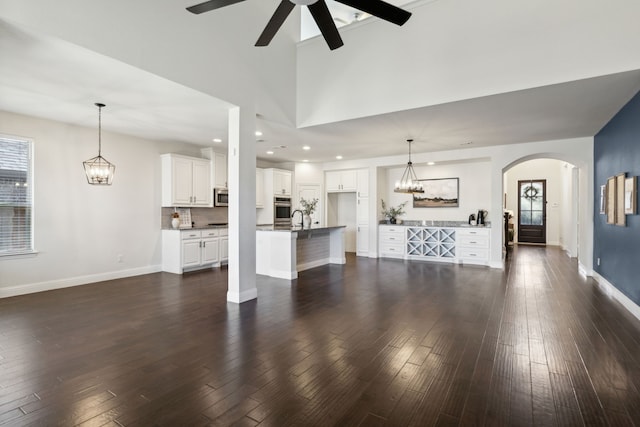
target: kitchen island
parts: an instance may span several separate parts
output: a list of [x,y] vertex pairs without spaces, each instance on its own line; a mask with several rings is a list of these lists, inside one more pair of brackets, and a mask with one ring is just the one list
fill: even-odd
[[269,226],[258,226],[256,233],[256,273],[273,277],[292,280],[298,277],[298,272],[330,263],[337,264],[346,264],[344,234],[345,226],[339,226],[323,227],[313,226],[309,229],[294,226],[285,228]]

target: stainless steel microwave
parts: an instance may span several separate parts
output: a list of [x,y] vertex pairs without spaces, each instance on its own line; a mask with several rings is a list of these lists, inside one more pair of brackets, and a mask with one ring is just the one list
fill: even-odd
[[219,207],[224,207],[228,206],[228,190],[223,188],[218,188],[214,189],[214,206]]

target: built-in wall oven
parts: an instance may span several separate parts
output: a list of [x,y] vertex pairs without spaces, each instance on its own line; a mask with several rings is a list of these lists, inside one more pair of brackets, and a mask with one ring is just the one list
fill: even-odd
[[291,198],[289,197],[278,196],[274,198],[274,226],[291,226]]
[[218,188],[214,189],[214,206],[219,207],[224,206],[224,207],[228,206],[228,190],[226,189],[221,188]]

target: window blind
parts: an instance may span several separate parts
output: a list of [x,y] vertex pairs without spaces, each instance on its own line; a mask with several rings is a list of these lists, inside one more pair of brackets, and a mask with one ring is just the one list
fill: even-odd
[[32,143],[29,141],[0,136],[0,255],[6,255],[29,252],[33,251],[32,224],[32,182],[31,157]]

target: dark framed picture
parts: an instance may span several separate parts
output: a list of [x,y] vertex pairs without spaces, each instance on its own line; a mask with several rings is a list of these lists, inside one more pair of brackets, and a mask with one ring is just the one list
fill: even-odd
[[440,179],[426,179],[418,180],[423,184],[424,193],[413,193],[413,208],[420,208],[443,207],[459,207],[459,178],[442,178]]
[[626,217],[624,207],[625,185],[626,173],[622,173],[615,177],[616,181],[616,209],[615,213],[616,217],[616,225],[621,226],[626,226]]
[[616,224],[616,177],[611,177],[607,179],[606,190],[606,220],[607,224]]

